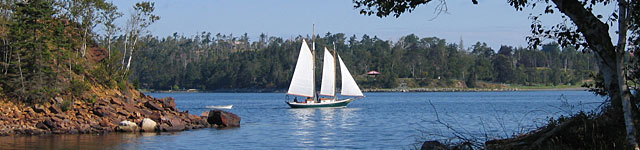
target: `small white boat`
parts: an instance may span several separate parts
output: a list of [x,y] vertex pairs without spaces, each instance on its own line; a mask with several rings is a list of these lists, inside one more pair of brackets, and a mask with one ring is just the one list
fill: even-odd
[[215,105],[211,106],[206,106],[206,108],[211,109],[232,109],[233,105]]

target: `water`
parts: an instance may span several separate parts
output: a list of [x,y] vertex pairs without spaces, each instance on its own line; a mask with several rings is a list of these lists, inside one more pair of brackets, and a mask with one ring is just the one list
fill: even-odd
[[[155,97],[175,97],[179,110],[186,110],[197,115],[206,110],[205,105],[234,105],[230,111],[242,117],[241,127],[233,129],[203,129],[173,133],[154,133],[136,134],[114,133],[103,135],[65,135],[0,137],[0,149],[12,148],[21,149],[27,148],[32,149],[284,149],[410,149],[416,141],[443,138],[435,135],[451,136],[454,130],[480,139],[498,137],[505,137],[534,129],[544,124],[551,117],[556,117],[583,110],[591,110],[599,106],[603,99],[588,92],[580,91],[530,91],[526,92],[440,92],[418,93],[365,93],[366,98],[356,100],[346,108],[291,109],[284,103],[285,95],[280,93],[149,93]],[[450,125],[451,129],[443,126],[443,122]]]

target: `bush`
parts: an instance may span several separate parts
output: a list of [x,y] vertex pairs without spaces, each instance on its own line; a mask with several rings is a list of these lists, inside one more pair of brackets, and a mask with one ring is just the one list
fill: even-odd
[[89,89],[89,86],[84,82],[80,80],[72,80],[71,83],[71,91],[74,97],[80,97],[83,93]]
[[71,108],[71,104],[72,104],[71,100],[64,100],[63,102],[58,104],[59,108],[63,111],[65,112]]

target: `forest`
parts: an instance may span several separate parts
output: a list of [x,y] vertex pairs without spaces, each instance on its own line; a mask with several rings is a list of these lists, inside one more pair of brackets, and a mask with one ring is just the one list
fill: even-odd
[[[463,83],[462,88],[484,88],[475,83],[482,82],[530,86],[535,85],[582,85],[598,69],[593,54],[586,51],[580,51],[570,46],[563,48],[557,43],[545,44],[539,49],[503,45],[498,49],[494,49],[479,41],[466,48],[462,39],[458,42],[451,43],[436,37],[419,37],[413,34],[403,36],[398,41],[383,40],[375,36],[363,35],[359,38],[355,35],[349,36],[342,33],[327,33],[323,36],[316,35],[316,63],[317,82],[320,82],[321,64],[323,53],[322,48],[335,49],[345,62],[361,88],[396,88],[405,81],[400,79],[411,79],[410,87],[454,87],[456,83]],[[134,55],[135,59],[132,63],[132,71],[129,80],[141,89],[166,90],[196,89],[201,90],[260,89],[284,89],[288,88],[302,40],[303,39],[313,39],[308,35],[286,39],[261,34],[257,40],[251,40],[246,33],[239,36],[203,32],[192,36],[187,36],[176,33],[166,37],[147,36],[140,39],[140,48]],[[382,74],[374,78],[365,74],[372,70],[378,71]],[[121,41],[125,38],[121,37],[115,41]]]
[[[123,16],[115,5],[109,2],[98,0],[31,0],[27,1],[15,0],[0,1],[0,66],[0,99],[13,100],[33,104],[48,102],[55,97],[63,97],[70,99],[95,100],[96,94],[102,94],[89,91],[93,89],[117,89],[123,92],[128,91],[131,87],[127,81],[132,57],[130,57],[136,47],[137,39],[146,32],[149,25],[160,18],[153,14],[154,8],[154,2],[138,2],[132,8],[132,12],[123,25],[115,24],[115,20]],[[117,34],[125,39],[118,42],[122,47],[112,47],[111,39]],[[70,105],[71,100],[64,103]]]

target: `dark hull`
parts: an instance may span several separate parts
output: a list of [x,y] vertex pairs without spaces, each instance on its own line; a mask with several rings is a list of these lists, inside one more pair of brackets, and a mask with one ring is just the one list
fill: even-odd
[[299,103],[285,102],[292,108],[313,108],[332,107],[345,107],[351,102],[355,100],[356,99],[343,99],[345,100],[340,100],[336,102],[332,103],[315,103],[311,104],[303,103]]

